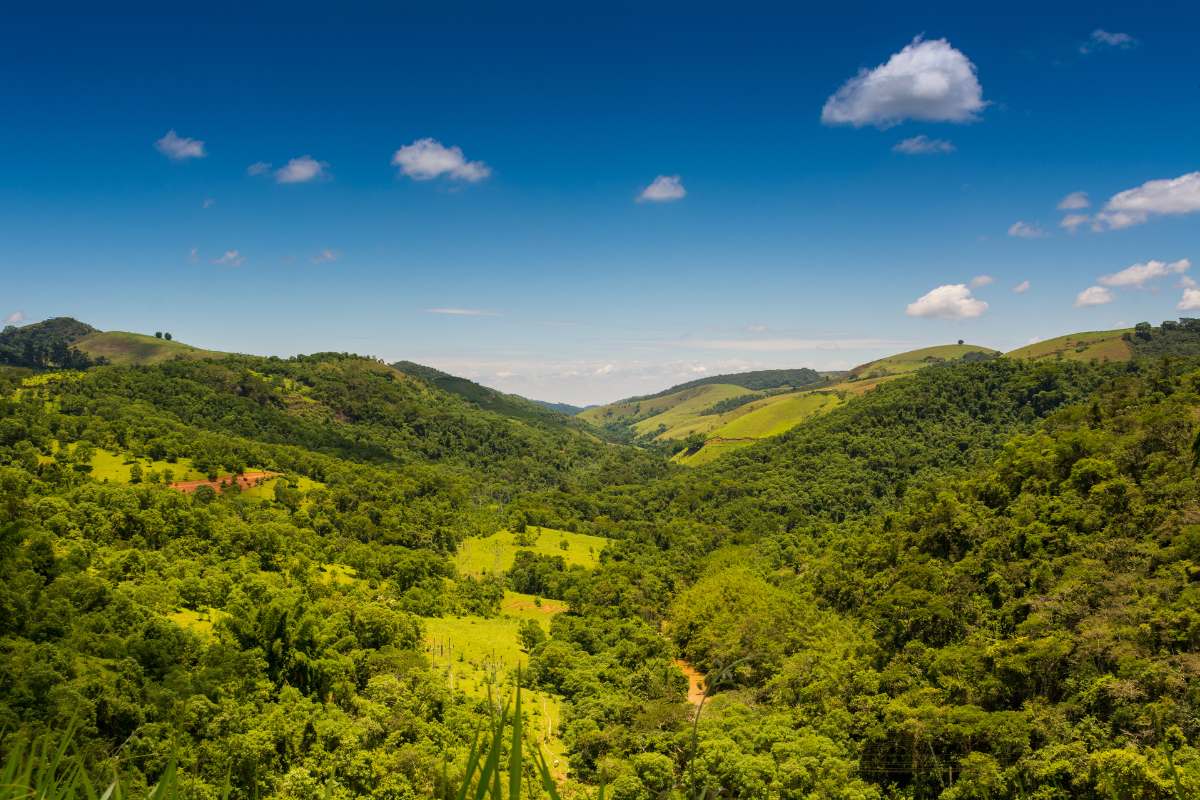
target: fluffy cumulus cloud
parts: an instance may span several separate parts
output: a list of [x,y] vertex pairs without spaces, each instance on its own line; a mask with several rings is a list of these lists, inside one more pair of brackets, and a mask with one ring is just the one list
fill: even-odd
[[1076,298],[1074,305],[1077,307],[1086,307],[1102,305],[1110,303],[1114,300],[1114,295],[1110,290],[1101,286],[1091,286],[1079,293]]
[[641,192],[638,197],[638,202],[668,202],[680,200],[687,194],[679,175],[659,175],[647,186]]
[[1110,32],[1103,29],[1097,29],[1092,32],[1087,41],[1080,45],[1080,53],[1088,54],[1098,50],[1111,48],[1120,49],[1130,49],[1138,45],[1138,40],[1130,34],[1122,32]]
[[173,128],[155,142],[155,146],[158,151],[172,160],[185,160],[195,158],[202,158],[206,156],[205,145],[203,141],[179,136]]
[[26,318],[24,312],[18,310],[7,315],[4,319],[4,325],[14,325],[22,323]]
[[1200,309],[1200,288],[1192,287],[1185,287],[1182,297],[1176,307],[1180,310],[1195,310]]
[[967,319],[979,317],[988,309],[988,303],[972,296],[971,290],[966,284],[949,284],[937,287],[908,305],[905,312],[910,316],[928,318],[953,319]]
[[1150,281],[1171,275],[1182,275],[1192,266],[1189,259],[1181,259],[1173,262],[1167,262],[1152,260],[1132,265],[1118,272],[1100,277],[1098,281],[1101,285],[1111,287],[1129,287],[1142,288]]
[[1031,284],[1029,280],[1024,280],[1014,286],[1012,291],[1018,294],[1024,294],[1031,288]]
[[244,257],[237,249],[232,249],[226,251],[219,257],[212,261],[213,264],[227,266],[240,266],[244,261]]
[[918,37],[885,63],[871,70],[864,69],[844,84],[826,102],[822,111],[822,122],[829,125],[848,124],[857,127],[869,125],[888,127],[909,119],[940,122],[971,122],[986,105],[973,63],[945,39],[925,41]]
[[1030,239],[1043,238],[1048,234],[1036,224],[1022,221],[1017,221],[1010,226],[1007,232],[1010,237]]
[[1057,208],[1064,211],[1084,209],[1089,207],[1090,201],[1087,193],[1083,191],[1076,191],[1068,194],[1058,203]]
[[470,182],[478,182],[490,176],[491,170],[484,162],[467,160],[461,148],[456,146],[446,147],[433,138],[423,138],[398,149],[393,155],[391,165],[398,167],[401,173],[415,180],[430,180],[444,176],[452,179]]
[[969,284],[971,288],[978,288],[990,285],[994,282],[994,278],[992,276],[984,274],[985,275],[978,275],[972,278]]
[[317,160],[308,155],[304,155],[289,160],[284,166],[275,171],[274,175],[276,182],[283,184],[305,183],[324,178],[328,176],[328,164]]
[[1121,229],[1144,223],[1153,216],[1182,215],[1200,211],[1200,172],[1193,172],[1171,179],[1149,180],[1140,186],[1120,192],[1109,199],[1101,211],[1096,216],[1094,227],[1098,230]]
[[950,153],[955,151],[955,147],[950,141],[931,138],[923,134],[905,139],[893,146],[892,151],[908,155],[926,155]]

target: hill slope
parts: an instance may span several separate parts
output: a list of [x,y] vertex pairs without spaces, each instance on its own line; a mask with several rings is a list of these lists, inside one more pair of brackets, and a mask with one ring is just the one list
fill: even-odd
[[225,353],[199,348],[179,342],[142,334],[117,331],[96,331],[78,339],[74,344],[78,349],[95,359],[103,359],[110,363],[120,365],[144,365],[155,364],[174,359],[199,359],[224,357]]
[[1131,333],[1133,329],[1121,329],[1119,330],[1083,332],[1070,334],[1033,343],[1011,351],[1005,355],[1010,358],[1032,360],[1051,358],[1086,361],[1093,359],[1104,361],[1126,361],[1133,357],[1133,346],[1123,338],[1126,334]]

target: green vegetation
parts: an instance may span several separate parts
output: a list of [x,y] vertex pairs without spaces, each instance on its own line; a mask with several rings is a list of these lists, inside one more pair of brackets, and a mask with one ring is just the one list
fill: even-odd
[[955,344],[930,347],[914,350],[880,359],[858,366],[851,370],[850,380],[879,378],[884,376],[904,374],[932,365],[958,361],[966,361],[997,356],[999,352],[986,347],[964,344]]
[[[721,425],[756,439],[712,460],[708,443],[681,469],[661,450],[603,442],[580,425],[497,411],[370,359],[332,353],[282,360],[241,356],[62,372],[0,367],[0,790],[5,797],[94,800],[111,784],[124,795],[228,800],[554,796],[649,800],[653,797],[1172,800],[1200,796],[1200,443],[1200,324],[1187,321],[1129,331],[1130,360],[924,355],[882,361],[845,386],[869,384],[872,390],[779,391],[738,406]],[[186,475],[265,470],[280,476],[248,490],[185,494],[162,483],[167,467]]]
[[1133,329],[1118,330],[1076,333],[1041,341],[1017,349],[1005,354],[1010,358],[1035,360],[1049,358],[1088,361],[1094,359],[1104,361],[1128,361],[1132,356],[1134,348],[1122,337]]
[[78,339],[74,344],[78,349],[94,359],[103,359],[109,363],[121,365],[142,364],[154,364],[173,359],[202,359],[224,357],[223,353],[194,347],[171,339],[119,331],[103,332],[96,331]]
[[486,537],[472,537],[462,541],[455,559],[456,566],[460,574],[478,576],[488,573],[500,574],[511,569],[518,552],[523,550],[550,557],[561,557],[566,565],[593,568],[599,561],[600,553],[609,542],[602,537],[529,525],[522,534],[503,530]]

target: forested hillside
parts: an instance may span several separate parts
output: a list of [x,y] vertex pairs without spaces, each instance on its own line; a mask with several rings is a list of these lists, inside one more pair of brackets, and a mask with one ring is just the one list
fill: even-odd
[[0,368],[0,748],[9,752],[24,736],[68,731],[87,769],[99,777],[116,771],[137,794],[178,758],[181,793],[197,798],[256,798],[443,797],[462,780],[474,734],[525,664],[530,746],[544,751],[564,795],[643,800],[660,797],[1176,799],[1200,795],[1200,489],[1196,482],[1200,395],[1200,340],[1188,322],[1129,331],[1130,361],[987,358],[943,361],[879,385],[785,432],[693,469],[671,465],[663,452],[610,443],[549,411],[487,404],[375,361],[339,353],[282,359],[241,356],[71,370]]

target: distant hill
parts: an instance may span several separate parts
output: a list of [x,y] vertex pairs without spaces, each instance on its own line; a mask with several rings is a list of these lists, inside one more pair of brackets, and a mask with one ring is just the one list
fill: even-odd
[[1010,358],[1025,360],[1038,360],[1050,358],[1060,358],[1071,360],[1088,361],[1094,359],[1102,361],[1127,361],[1133,356],[1133,345],[1121,337],[1132,332],[1132,328],[1126,329],[1074,333],[1037,342],[1016,349],[1006,354]]
[[1000,356],[1000,351],[981,346],[966,344],[954,344],[923,348],[889,356],[857,366],[850,371],[850,380],[859,379],[869,379],[908,373],[924,367],[936,364],[957,361],[981,360]]
[[96,331],[79,339],[75,344],[78,349],[96,359],[102,358],[111,363],[121,365],[144,365],[155,364],[174,359],[195,360],[224,357],[226,353],[199,348],[180,342],[137,333],[114,331],[106,332]]
[[576,415],[588,407],[583,406],[578,406],[566,403],[551,402],[532,399],[532,401],[545,408],[570,416]]
[[[481,409],[495,412],[504,416],[529,422],[547,423],[559,426],[572,423],[574,419],[574,411],[566,412],[558,410],[554,404],[544,403],[513,394],[504,393],[461,377],[449,374],[428,366],[409,361],[400,361],[391,365],[398,371],[421,380],[437,388],[466,400]],[[572,427],[585,427],[575,423]]]
[[95,364],[96,360],[76,347],[77,342],[89,335],[97,333],[96,328],[69,317],[58,317],[20,327],[8,326],[0,334],[0,364],[37,368],[83,368]]

